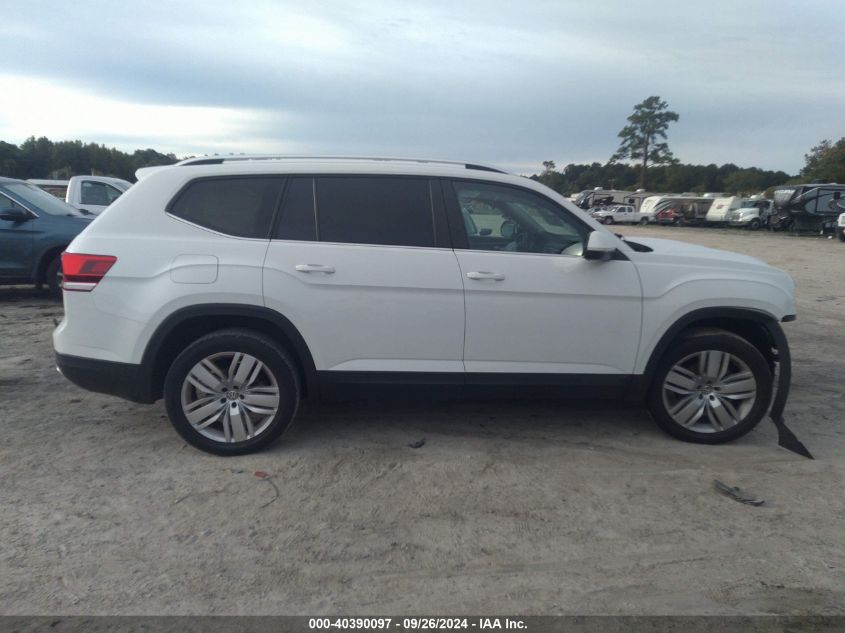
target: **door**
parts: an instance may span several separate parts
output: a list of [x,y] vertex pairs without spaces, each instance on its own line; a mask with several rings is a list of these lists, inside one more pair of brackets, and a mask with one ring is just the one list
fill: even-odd
[[287,317],[302,334],[323,380],[342,381],[354,373],[356,379],[375,373],[451,374],[462,381],[464,320],[463,289],[457,260],[449,242],[439,183],[423,178],[385,176],[310,176],[289,178],[274,235],[264,263],[264,292],[266,305]]
[[[24,207],[10,198],[0,193],[0,215],[10,219],[0,218],[0,277],[13,278],[30,278],[34,264],[33,241],[33,228],[36,217]],[[12,218],[12,214],[20,214],[27,219]]]
[[464,246],[456,250],[465,289],[466,319],[464,361],[469,381],[472,374],[544,374],[623,377],[633,372],[641,325],[641,292],[639,278],[633,264],[622,257],[608,261],[588,261],[581,256],[590,227],[559,205],[537,193],[523,188],[456,179],[447,189],[447,206],[454,219],[453,226],[468,226],[468,217],[478,229],[468,232]]

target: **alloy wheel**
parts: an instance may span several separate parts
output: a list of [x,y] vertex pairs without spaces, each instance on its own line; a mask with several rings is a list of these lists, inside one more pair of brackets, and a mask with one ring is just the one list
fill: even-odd
[[229,443],[241,442],[258,436],[269,427],[280,407],[280,391],[277,381],[266,365],[253,356],[239,352],[222,352],[205,357],[193,366],[184,379],[181,391],[181,405],[185,418],[198,433],[214,441]]
[[756,400],[758,387],[753,373],[744,361],[731,353],[717,350],[704,350],[684,357],[669,370],[662,384],[662,395],[665,408],[674,422],[686,429],[700,433],[714,433],[726,430],[739,424],[748,415]]

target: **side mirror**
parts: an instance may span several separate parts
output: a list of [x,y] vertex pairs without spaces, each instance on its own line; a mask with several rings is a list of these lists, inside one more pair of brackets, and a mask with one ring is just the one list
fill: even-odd
[[0,220],[3,220],[18,223],[31,219],[31,215],[26,211],[22,209],[7,208],[5,209],[0,209]]
[[618,244],[617,239],[611,234],[604,231],[597,230],[590,233],[587,239],[587,243],[583,255],[585,259],[592,260],[605,261],[610,260],[613,254],[617,250]]

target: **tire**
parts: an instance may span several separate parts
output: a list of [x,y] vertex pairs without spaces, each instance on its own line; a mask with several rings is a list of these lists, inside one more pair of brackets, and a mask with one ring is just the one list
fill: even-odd
[[614,221],[612,217],[609,216],[604,218],[604,224],[609,225],[615,224],[614,223]]
[[[658,426],[672,436],[690,442],[706,444],[717,444],[733,440],[746,434],[758,424],[768,410],[773,390],[773,376],[769,364],[759,350],[746,340],[727,331],[715,329],[694,330],[674,344],[659,362],[648,395],[649,410]],[[712,361],[709,367],[702,371],[701,355],[706,355],[704,362]],[[725,366],[721,362],[725,356],[729,357]]]
[[839,232],[839,239],[841,242],[845,242],[845,229],[840,229]]
[[758,230],[759,229],[761,225],[759,219],[755,219],[750,220],[752,221],[749,224],[749,228],[754,231]]
[[301,394],[300,378],[294,362],[288,353],[272,339],[261,334],[246,329],[225,329],[203,336],[180,353],[169,369],[164,383],[164,396],[167,413],[175,429],[186,442],[203,451],[223,456],[240,455],[257,451],[273,443],[289,428],[298,408]]
[[639,220],[639,224],[642,225],[646,225],[650,222],[649,221],[647,217],[643,217]]
[[681,227],[685,226],[686,223],[684,218],[676,218],[675,223],[675,225]]
[[62,291],[61,284],[62,278],[61,255],[57,255],[49,262],[45,270],[45,282],[48,287],[50,295],[55,299],[61,301],[62,299]]

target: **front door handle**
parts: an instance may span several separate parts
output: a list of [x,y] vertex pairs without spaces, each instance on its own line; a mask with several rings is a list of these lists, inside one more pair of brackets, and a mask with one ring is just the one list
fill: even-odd
[[470,279],[477,280],[490,280],[501,281],[505,279],[505,275],[500,273],[481,271],[472,271],[474,272],[469,272],[465,275]]
[[334,266],[318,264],[297,264],[294,269],[299,272],[309,273],[316,272],[328,274],[332,274],[335,273],[335,268]]

